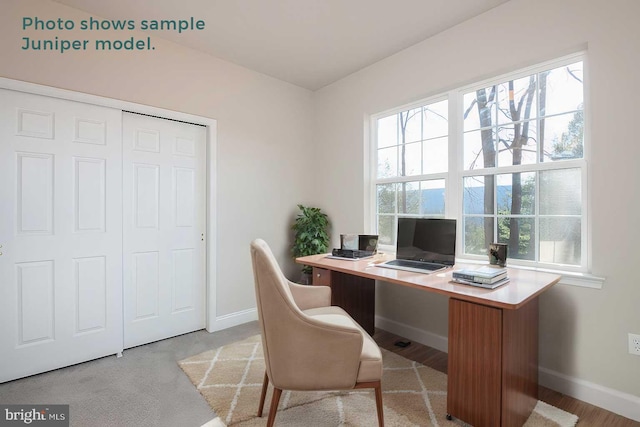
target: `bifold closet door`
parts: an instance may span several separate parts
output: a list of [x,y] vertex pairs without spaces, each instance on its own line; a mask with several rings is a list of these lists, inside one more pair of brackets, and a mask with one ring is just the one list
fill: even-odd
[[124,329],[124,346],[127,348],[205,328],[206,266],[205,262],[206,166],[206,127],[130,113],[123,113],[123,209]]
[[122,226],[121,111],[76,102],[0,89],[0,382],[6,381],[112,354],[122,352]]

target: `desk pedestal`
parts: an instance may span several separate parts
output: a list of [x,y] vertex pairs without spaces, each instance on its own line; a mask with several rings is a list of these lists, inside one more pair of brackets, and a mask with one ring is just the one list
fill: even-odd
[[538,297],[516,310],[502,309],[450,298],[449,305],[448,373],[447,413],[476,427],[489,426],[523,426],[537,402],[538,382]]
[[331,304],[342,308],[369,334],[373,337],[375,330],[374,322],[375,310],[375,280],[343,273],[336,271],[331,271],[315,268],[313,269],[313,285],[325,285],[331,287]]

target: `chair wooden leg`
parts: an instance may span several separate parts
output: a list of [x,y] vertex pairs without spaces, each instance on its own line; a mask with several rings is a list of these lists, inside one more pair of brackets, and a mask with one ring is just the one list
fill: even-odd
[[381,381],[374,381],[370,382],[357,383],[354,387],[355,389],[368,388],[374,388],[375,392],[376,403],[378,422],[379,427],[384,427],[384,423],[383,406],[382,396]]
[[282,390],[275,387],[274,386],[274,390],[270,407],[270,410],[267,422],[267,427],[272,427],[274,424],[277,410],[282,391]]
[[264,406],[266,396],[268,388],[269,380],[267,372],[265,371],[264,379],[263,384],[261,395],[258,412],[258,417],[262,417]]
[[383,412],[382,393],[380,381],[375,388],[376,403],[379,427],[384,427],[384,418]]

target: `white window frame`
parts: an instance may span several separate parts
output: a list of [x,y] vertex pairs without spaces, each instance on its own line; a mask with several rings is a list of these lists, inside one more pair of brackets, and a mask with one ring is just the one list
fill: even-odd
[[[369,224],[364,229],[377,230],[377,194],[376,187],[380,184],[386,184],[438,180],[445,180],[445,207],[444,218],[451,218],[453,213],[449,212],[451,192],[446,190],[452,181],[452,160],[451,156],[452,134],[451,119],[449,123],[447,138],[448,142],[448,163],[447,172],[425,174],[406,176],[398,176],[387,178],[377,178],[378,153],[377,144],[377,123],[378,119],[443,101],[448,101],[448,114],[451,118],[451,99],[449,94],[440,94],[435,96],[378,113],[370,117],[370,138],[365,152],[369,151],[369,160],[370,184],[365,191],[369,198],[364,217],[369,219]],[[386,252],[395,252],[395,245],[379,245],[380,250]],[[396,202],[396,210],[394,214],[398,218],[398,207]],[[403,216],[416,216],[409,214]]]
[[[592,247],[590,208],[589,160],[591,151],[589,93],[588,58],[585,50],[569,55],[468,85],[395,108],[368,116],[368,134],[365,140],[366,177],[365,182],[365,228],[374,234],[377,229],[377,197],[376,188],[377,184],[438,179],[445,179],[445,217],[457,219],[457,262],[487,262],[486,256],[463,254],[463,181],[465,177],[483,175],[497,175],[516,172],[536,172],[572,168],[579,168],[581,172],[582,209],[581,216],[581,265],[559,265],[519,259],[509,259],[509,266],[513,267],[555,272],[563,275],[562,283],[593,288],[601,288],[604,282],[603,278],[591,275]],[[583,158],[523,165],[513,165],[491,168],[464,170],[464,161],[461,154],[464,134],[462,115],[464,94],[480,88],[484,88],[580,61],[583,62],[584,115],[585,119]],[[449,117],[448,172],[406,177],[377,178],[377,121],[381,118],[440,101],[448,99]],[[539,204],[538,199],[539,179],[536,179],[536,199],[534,219],[536,226],[536,260],[539,252]],[[394,253],[395,247],[381,245],[380,250]]]

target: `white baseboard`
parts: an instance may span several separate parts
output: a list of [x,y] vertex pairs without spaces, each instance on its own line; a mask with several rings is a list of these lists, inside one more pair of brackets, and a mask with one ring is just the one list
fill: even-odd
[[543,386],[588,403],[599,407],[636,421],[640,421],[640,397],[639,397],[577,378],[570,377],[555,371],[550,370],[539,366],[539,384]]
[[375,326],[384,330],[428,346],[444,352],[448,352],[448,339],[445,337],[398,322],[379,316],[375,316]]
[[[543,386],[633,420],[640,421],[640,397],[622,392],[580,379],[567,376],[543,367],[539,367],[539,384]],[[375,325],[379,328],[444,352],[448,352],[448,338],[419,329],[414,327],[379,316],[375,316]]]
[[235,326],[254,321],[258,319],[257,308],[253,308],[228,314],[227,315],[217,316],[211,332],[217,331],[229,328]]

